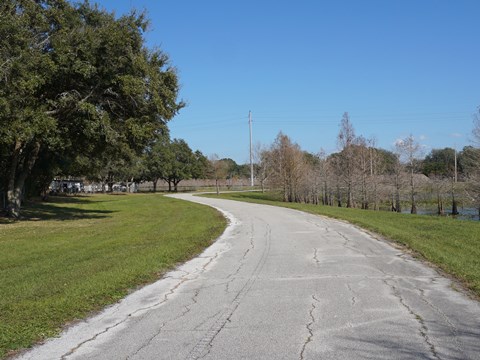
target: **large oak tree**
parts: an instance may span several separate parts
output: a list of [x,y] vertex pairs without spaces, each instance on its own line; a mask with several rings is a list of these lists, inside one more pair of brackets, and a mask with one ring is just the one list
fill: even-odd
[[65,0],[3,0],[0,5],[0,147],[1,186],[7,194],[8,213],[16,218],[19,214],[21,198],[25,183],[40,155],[62,154],[74,160],[77,155],[93,157],[108,151],[139,152],[167,123],[184,104],[176,99],[179,87],[175,70],[170,66],[166,55],[159,50],[150,50],[145,47],[143,35],[148,23],[144,15],[133,12],[119,18],[86,2],[79,5],[73,5]]

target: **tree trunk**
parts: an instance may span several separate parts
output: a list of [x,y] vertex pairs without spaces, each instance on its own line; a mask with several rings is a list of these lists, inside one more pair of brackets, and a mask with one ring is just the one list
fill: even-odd
[[156,193],[157,191],[157,186],[158,178],[156,178],[152,181],[153,185],[153,192]]
[[353,202],[352,189],[350,184],[348,184],[347,193],[347,202],[346,207],[348,208],[352,208],[353,206]]
[[374,210],[377,211],[379,207],[378,204],[378,178],[375,169],[375,173],[372,175],[373,183],[373,196]]
[[181,180],[173,180],[174,188],[174,192],[178,192],[178,185]]
[[455,183],[453,180],[452,183],[451,191],[452,197],[452,215],[457,215],[459,214],[458,209],[457,202],[455,198]]
[[411,214],[417,214],[417,210],[415,194],[415,185],[414,180],[413,167],[412,167],[410,179],[411,193]]
[[14,152],[11,163],[7,191],[7,216],[14,218],[19,218],[21,206],[22,194],[26,180],[32,169],[37,159],[40,149],[40,142],[35,142],[31,151],[28,155],[28,159],[24,159],[24,161],[19,161],[22,145],[18,140],[14,147]]
[[363,176],[362,187],[362,209],[367,210],[368,210],[369,206],[368,199],[367,184],[367,180],[365,175]]
[[218,196],[219,194],[219,188],[218,179],[215,179],[216,193]]
[[20,195],[16,191],[16,178],[17,168],[19,160],[20,152],[22,145],[19,141],[15,141],[14,149],[10,166],[7,188],[7,203],[6,207],[8,216],[14,218],[18,218],[20,209]]
[[338,207],[342,207],[342,201],[341,196],[340,189],[337,185],[337,203]]
[[365,165],[363,170],[362,177],[362,187],[361,191],[362,195],[362,201],[361,208],[366,210],[367,208],[368,210],[368,206],[367,183],[366,174]]
[[328,203],[328,190],[326,185],[324,182],[322,189],[322,203],[323,205],[327,205]]
[[417,209],[415,195],[416,194],[412,194],[411,199],[411,214],[417,214]]
[[395,208],[396,212],[400,213],[401,211],[400,194],[400,183],[398,177],[396,179],[396,185],[395,202]]
[[21,199],[21,191],[22,191],[20,187],[16,187],[12,190],[13,189],[9,189],[7,192],[7,216],[11,218],[15,218],[16,219],[20,217]]
[[126,185],[127,189],[127,193],[131,193],[133,192],[132,190],[133,178],[129,178],[128,180],[127,178]]
[[452,204],[452,215],[457,215],[459,214],[458,209],[457,201],[453,197]]
[[441,198],[440,194],[437,194],[437,210],[438,208],[437,214],[440,215],[444,215],[444,211],[442,198]]

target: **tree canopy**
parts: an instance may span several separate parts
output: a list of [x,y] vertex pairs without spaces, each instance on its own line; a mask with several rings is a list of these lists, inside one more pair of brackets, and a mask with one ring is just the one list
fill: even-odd
[[156,191],[157,181],[161,179],[167,182],[169,186],[169,191],[172,191],[172,184],[174,192],[178,190],[178,185],[181,181],[193,178],[197,179],[205,176],[208,168],[208,159],[198,150],[193,152],[187,143],[182,139],[176,139],[170,140],[168,133],[158,137],[154,143],[146,149],[143,157],[144,179],[153,183],[153,190]]
[[432,175],[435,176],[448,177],[452,177],[454,173],[455,169],[455,161],[456,151],[452,148],[446,148],[440,149],[432,149],[430,153],[426,156],[423,162],[423,173],[428,176]]
[[166,125],[184,104],[176,99],[179,87],[175,69],[169,65],[168,57],[161,51],[148,49],[142,36],[148,25],[145,15],[134,12],[119,18],[86,2],[76,5],[64,0],[4,0],[0,5],[0,138],[1,189],[7,193],[9,213],[18,217],[21,196],[26,181],[40,157],[49,157],[61,165],[60,158],[68,158],[70,163],[76,160],[78,156],[97,158],[108,152],[123,158],[142,151],[145,147]]

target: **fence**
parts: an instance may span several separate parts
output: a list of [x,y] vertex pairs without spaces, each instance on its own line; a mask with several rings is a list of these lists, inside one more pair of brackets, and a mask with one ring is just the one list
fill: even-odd
[[[191,179],[187,180],[181,181],[177,188],[178,191],[214,191],[216,187],[216,182],[212,179]],[[249,179],[223,179],[219,181],[219,188],[222,190],[246,190],[251,189],[250,183]],[[138,187],[138,191],[143,192],[153,191],[153,182],[141,182]],[[168,191],[168,184],[162,180],[157,181],[157,191]],[[173,189],[173,183],[172,185],[172,191]]]

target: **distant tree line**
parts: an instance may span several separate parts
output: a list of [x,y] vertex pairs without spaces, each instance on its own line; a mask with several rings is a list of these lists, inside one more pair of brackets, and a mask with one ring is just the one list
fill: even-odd
[[397,142],[393,151],[378,148],[374,139],[367,139],[356,134],[348,113],[342,116],[337,140],[339,151],[327,156],[324,151],[314,154],[304,151],[285,134],[279,133],[272,145],[257,151],[256,178],[263,189],[267,186],[280,191],[284,201],[320,204],[334,206],[377,210],[382,208],[401,213],[406,203],[411,213],[417,213],[419,198],[423,202],[435,202],[439,214],[444,214],[448,202],[452,214],[458,214],[458,199],[477,207],[480,215],[480,137],[480,121],[477,113],[475,117],[473,135],[477,142],[475,146],[467,146],[458,152],[452,148],[433,149],[423,159],[422,148],[412,135]]

